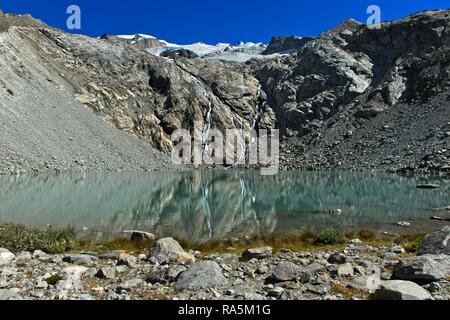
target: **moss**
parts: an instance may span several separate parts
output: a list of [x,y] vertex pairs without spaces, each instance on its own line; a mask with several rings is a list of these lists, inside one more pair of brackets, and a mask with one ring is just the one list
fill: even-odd
[[63,279],[61,276],[57,275],[54,275],[44,280],[50,285],[54,285],[53,286],[57,284],[57,283]]
[[0,226],[0,246],[14,252],[41,250],[50,254],[62,253],[74,247],[76,242],[76,233],[74,228],[70,227],[60,229],[56,227],[50,226],[45,230],[41,230],[36,228],[28,228],[22,225],[12,224],[4,224]]

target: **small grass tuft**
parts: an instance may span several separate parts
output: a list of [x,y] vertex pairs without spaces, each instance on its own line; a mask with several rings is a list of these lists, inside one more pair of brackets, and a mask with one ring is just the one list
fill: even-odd
[[343,233],[335,229],[326,229],[320,233],[318,238],[316,242],[316,244],[321,245],[333,245],[342,244],[346,243],[347,240]]
[[358,233],[358,238],[363,241],[374,241],[376,239],[376,235],[373,231],[367,230],[360,230]]
[[46,230],[42,230],[35,228],[27,228],[26,226],[15,224],[4,224],[0,226],[0,246],[16,253],[22,251],[28,251],[41,250],[50,254],[62,253],[74,247],[76,243],[76,234],[75,229],[71,227],[63,228],[61,229],[50,225]]

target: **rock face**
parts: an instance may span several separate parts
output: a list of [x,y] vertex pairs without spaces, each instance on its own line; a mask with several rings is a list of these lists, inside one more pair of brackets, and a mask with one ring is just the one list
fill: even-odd
[[438,281],[442,279],[447,279],[450,275],[450,255],[424,255],[422,256],[409,258],[401,260],[399,264],[395,267],[393,276],[397,279],[404,280],[415,281],[413,282],[424,283]]
[[[233,63],[196,58],[189,51],[170,54],[168,58],[151,55],[145,50],[160,46],[159,40],[139,35],[133,39],[124,39],[107,36],[97,39],[63,33],[27,16],[0,16],[1,55],[0,94],[3,111],[0,116],[6,135],[0,136],[0,173],[101,170],[175,168],[168,157],[174,146],[170,136],[177,129],[206,133],[211,129],[261,129],[280,128],[282,137],[281,160],[283,168],[330,169],[369,169],[446,172],[450,171],[449,124],[442,120],[450,117],[448,105],[450,88],[449,40],[450,32],[448,9],[419,13],[397,21],[384,23],[375,30],[351,19],[316,38],[275,37],[265,53],[291,50],[295,52],[286,55]],[[207,143],[209,139],[205,135],[202,142]]]
[[226,285],[228,282],[222,273],[222,269],[220,267],[217,263],[210,261],[203,261],[194,265],[186,271],[181,274],[178,279],[175,285],[176,289],[191,289],[206,288],[214,286],[219,286]]
[[305,37],[291,36],[287,37],[281,36],[276,36],[271,39],[269,45],[263,53],[264,55],[268,55],[276,53],[284,53],[296,51],[300,50],[302,46],[314,38],[309,37]]
[[415,283],[407,281],[396,280],[394,281],[386,281],[381,283],[380,288],[376,290],[374,295],[375,299],[380,300],[430,300],[431,298],[430,293]]
[[[450,115],[448,104],[450,81],[448,75],[450,71],[448,60],[450,29],[449,12],[444,10],[423,12],[397,21],[382,24],[381,29],[373,30],[364,25],[351,20],[303,45],[297,53],[253,65],[254,71],[272,102],[272,107],[275,111],[280,129],[285,132],[285,141],[281,149],[291,151],[282,155],[286,168],[378,169],[401,170],[448,171],[449,141],[445,134],[448,124],[440,119],[448,119]],[[400,145],[410,147],[401,151]]]
[[426,236],[419,246],[419,255],[434,254],[441,254],[450,255],[450,226],[445,226],[445,227],[437,231]]

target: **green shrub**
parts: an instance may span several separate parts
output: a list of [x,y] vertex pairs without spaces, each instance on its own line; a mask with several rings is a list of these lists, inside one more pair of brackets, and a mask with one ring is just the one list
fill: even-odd
[[75,228],[69,227],[61,229],[51,226],[50,226],[45,230],[40,230],[36,228],[28,228],[22,225],[12,224],[4,224],[0,226],[0,246],[13,252],[41,250],[50,254],[62,253],[74,247],[76,238]]
[[64,278],[60,277],[62,276],[56,275],[54,275],[44,280],[50,285],[55,285]]
[[346,239],[343,233],[337,230],[333,229],[326,229],[320,233],[316,243],[319,245],[331,245],[342,244],[346,242]]

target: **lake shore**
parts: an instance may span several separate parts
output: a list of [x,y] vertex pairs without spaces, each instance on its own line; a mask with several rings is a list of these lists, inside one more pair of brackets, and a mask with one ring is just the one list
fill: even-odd
[[[61,249],[65,244],[74,248],[51,254],[38,250],[29,250],[14,252],[4,249],[0,249],[0,299],[77,300],[181,299],[192,300],[271,300],[275,299],[290,300],[407,299],[427,299],[450,300],[450,258],[447,246],[442,247],[442,239],[450,236],[450,227],[446,226],[430,235],[405,235],[401,238],[376,238],[367,230],[351,235],[340,235],[335,231],[321,234],[305,233],[301,236],[234,240],[234,247],[228,247],[230,242],[217,242],[204,244],[196,247],[170,238],[152,239],[150,235],[138,234],[131,235],[134,241],[123,239],[100,243],[79,242],[74,246],[68,229],[52,233],[55,240],[59,242],[59,247],[52,246],[56,251]],[[44,235],[33,237],[47,246]],[[3,238],[0,242],[0,248],[6,243]]]

